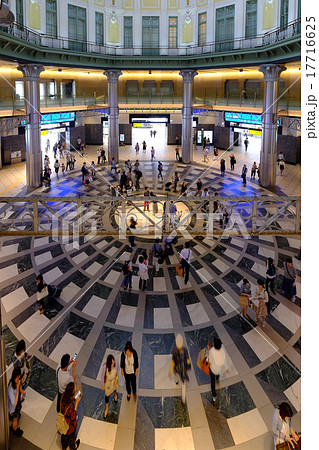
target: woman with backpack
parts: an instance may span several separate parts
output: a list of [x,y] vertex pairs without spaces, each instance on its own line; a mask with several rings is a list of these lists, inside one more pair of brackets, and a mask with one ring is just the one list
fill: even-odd
[[67,386],[64,393],[61,398],[61,412],[64,416],[66,422],[69,428],[65,434],[61,434],[61,438],[62,450],[66,450],[68,447],[72,450],[76,450],[80,444],[80,439],[76,440],[77,416],[77,408],[81,398],[81,392],[75,393],[75,386],[74,382],[70,382]]
[[109,404],[109,399],[111,394],[113,393],[113,399],[116,404],[118,401],[117,393],[118,387],[118,373],[116,367],[116,363],[113,355],[108,355],[105,365],[103,382],[102,385],[102,389],[105,393],[105,407],[104,418],[105,420],[108,414]]
[[268,287],[270,286],[270,288],[273,294],[276,294],[274,287],[275,280],[276,276],[277,267],[276,267],[272,258],[270,257],[268,257],[266,263],[266,291],[269,293]]
[[131,292],[132,286],[132,277],[133,273],[132,262],[128,259],[126,260],[124,260],[124,264],[123,265],[122,270],[124,277],[124,290],[126,290],[129,285],[129,292]]

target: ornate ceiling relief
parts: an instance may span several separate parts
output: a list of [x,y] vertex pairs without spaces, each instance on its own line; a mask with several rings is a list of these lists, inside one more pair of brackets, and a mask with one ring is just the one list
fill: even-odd
[[143,10],[161,10],[161,0],[140,0],[140,9]]
[[191,17],[191,13],[188,9],[185,13],[182,29],[182,42],[185,43],[189,43],[193,42],[193,22]]

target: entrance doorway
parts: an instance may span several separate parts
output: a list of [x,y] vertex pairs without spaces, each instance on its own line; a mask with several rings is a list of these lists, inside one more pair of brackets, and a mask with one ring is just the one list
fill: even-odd
[[147,152],[149,156],[152,145],[157,150],[165,149],[167,146],[167,128],[166,123],[156,122],[133,122],[132,127],[132,145],[134,150],[136,143],[139,143],[140,149],[140,154],[143,154],[142,147],[142,142],[145,141],[147,145]]
[[67,149],[68,150],[70,149],[70,145],[69,132],[66,131],[66,127],[62,127],[60,128],[55,128],[43,130],[41,130],[41,149],[43,154],[47,154],[51,152],[52,152],[53,155],[53,148],[54,144],[59,142],[60,139],[63,143],[65,140]]

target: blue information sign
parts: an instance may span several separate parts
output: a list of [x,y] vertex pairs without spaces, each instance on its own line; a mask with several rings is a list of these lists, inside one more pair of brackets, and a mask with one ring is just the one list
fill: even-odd
[[262,125],[262,115],[260,114],[254,114],[239,112],[225,112],[225,121],[229,121],[234,122],[251,124]]

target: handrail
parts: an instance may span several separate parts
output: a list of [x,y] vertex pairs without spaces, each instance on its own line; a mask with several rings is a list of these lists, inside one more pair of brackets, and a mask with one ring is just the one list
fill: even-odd
[[65,50],[86,53],[91,53],[103,55],[122,56],[131,56],[160,57],[164,55],[175,57],[179,55],[191,56],[212,53],[228,53],[233,51],[253,48],[266,46],[282,40],[284,40],[300,34],[301,26],[301,18],[288,24],[284,27],[280,27],[268,33],[249,38],[242,38],[225,41],[215,41],[201,45],[186,45],[172,48],[161,46],[154,48],[149,48],[137,46],[130,48],[115,44],[113,45],[99,45],[89,41],[77,41],[63,37],[52,37],[45,34],[38,33],[27,27],[19,25],[15,23],[9,26],[6,31],[0,29],[0,33],[7,33],[14,36],[44,48],[50,48],[58,50]]

